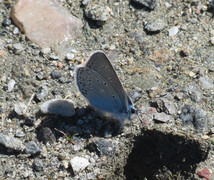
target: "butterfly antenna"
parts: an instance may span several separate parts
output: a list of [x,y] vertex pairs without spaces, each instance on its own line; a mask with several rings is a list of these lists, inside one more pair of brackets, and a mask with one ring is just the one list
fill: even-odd
[[140,117],[138,111],[137,112],[137,116],[143,127],[143,121]]

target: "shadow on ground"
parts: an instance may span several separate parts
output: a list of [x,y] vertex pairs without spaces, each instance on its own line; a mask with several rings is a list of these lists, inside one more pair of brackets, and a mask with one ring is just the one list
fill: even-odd
[[142,135],[135,138],[135,142],[132,151],[128,156],[127,163],[124,168],[124,174],[127,180],[142,180],[146,178],[150,180],[156,179],[162,179],[166,180],[171,179],[190,179],[192,178],[198,163],[205,160],[208,154],[209,150],[209,145],[200,143],[198,141],[181,136],[170,134],[165,134],[161,132],[157,131],[153,131],[145,130]]
[[[88,108],[82,108],[78,110],[84,112],[80,115],[77,114],[72,117],[63,117],[56,115],[45,115],[43,118],[39,113],[37,118],[43,119],[41,124],[37,128],[36,134],[39,141],[43,141],[44,143],[48,142],[52,143],[56,141],[59,137],[63,136],[62,132],[66,134],[66,135],[70,137],[74,135],[77,135],[83,138],[87,139],[91,137],[91,135],[101,137],[103,137],[105,133],[110,134],[113,136],[117,136],[120,131],[121,124],[119,120],[108,119],[104,117],[100,117],[99,114],[90,108],[86,107]],[[78,123],[78,119],[79,120],[83,121],[80,123]]]

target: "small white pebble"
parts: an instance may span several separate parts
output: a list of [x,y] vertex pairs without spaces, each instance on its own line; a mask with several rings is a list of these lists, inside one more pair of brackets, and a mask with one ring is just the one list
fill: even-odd
[[13,90],[16,83],[14,79],[11,79],[8,83],[8,91],[11,92]]
[[18,34],[19,32],[19,30],[16,26],[13,31],[13,34]]
[[178,33],[179,29],[178,26],[175,26],[173,27],[168,30],[169,34],[169,36],[174,36]]
[[69,53],[66,55],[66,59],[71,60],[74,58],[74,54],[73,53]]
[[213,38],[212,36],[210,40],[212,45],[214,45],[214,35]]

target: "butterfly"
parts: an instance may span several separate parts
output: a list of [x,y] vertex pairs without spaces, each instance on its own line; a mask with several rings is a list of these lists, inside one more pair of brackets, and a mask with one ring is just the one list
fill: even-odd
[[85,97],[88,102],[92,107],[100,112],[104,115],[119,120],[122,126],[124,125],[124,121],[128,118],[132,124],[131,118],[131,114],[136,112],[138,110],[134,106],[132,102],[125,91],[111,63],[103,51],[97,50],[90,57],[85,63],[77,66],[75,70],[75,79],[76,85],[81,94]]

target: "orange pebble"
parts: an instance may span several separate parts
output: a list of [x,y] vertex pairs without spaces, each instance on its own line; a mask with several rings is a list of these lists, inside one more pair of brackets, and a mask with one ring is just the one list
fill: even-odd
[[60,68],[62,68],[62,63],[60,62],[56,65]]

